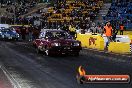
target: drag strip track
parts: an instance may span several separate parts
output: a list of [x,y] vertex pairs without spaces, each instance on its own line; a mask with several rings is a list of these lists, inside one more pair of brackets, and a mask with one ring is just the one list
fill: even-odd
[[0,57],[1,55],[0,61],[4,64],[6,68],[9,72],[17,81],[21,87],[22,88],[132,88],[132,84],[89,84],[81,85],[77,84],[75,76],[76,76],[76,73],[78,66],[83,65],[86,69],[88,74],[129,74],[131,77],[132,75],[132,64],[129,63],[124,61],[116,61],[110,60],[113,58],[108,59],[102,55],[94,55],[94,53],[88,52],[84,50],[82,51],[80,56],[78,57],[69,56],[51,57],[36,54],[35,49],[32,48],[32,46],[23,44],[25,43],[5,42],[0,42]]
[[[11,74],[7,70],[4,66],[1,66],[1,68],[7,78],[9,80],[9,83],[11,83],[13,87],[12,88],[21,88],[21,86],[19,85],[19,83],[16,81],[17,80],[13,78]],[[11,88],[11,87],[10,87]]]

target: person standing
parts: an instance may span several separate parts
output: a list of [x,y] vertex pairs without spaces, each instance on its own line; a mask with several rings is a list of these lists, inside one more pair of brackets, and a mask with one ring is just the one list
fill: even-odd
[[21,30],[22,40],[25,40],[26,38],[26,29],[24,25],[21,27]]
[[97,33],[100,33],[101,35],[102,31],[101,25],[98,25],[97,29]]
[[124,25],[122,23],[120,26],[120,35],[123,35],[124,27]]
[[32,38],[33,32],[33,26],[31,24],[30,27],[28,29],[29,33],[28,31],[29,37],[29,41],[32,41],[33,39],[32,40],[33,36]]
[[74,26],[73,25],[73,24],[69,26],[70,35],[74,38],[75,38],[76,30]]
[[33,40],[38,38],[39,37],[40,29],[39,31],[38,27],[33,27],[32,33],[33,32],[32,34],[33,38]]
[[96,36],[97,30],[97,28],[95,23],[93,21],[92,26],[91,28],[90,28],[94,36],[95,34]]
[[104,31],[107,38],[106,47],[107,50],[108,48],[109,43],[112,41],[112,29],[113,31],[111,24],[110,26],[110,22],[109,21],[106,25],[105,27],[104,25]]
[[70,31],[68,29],[68,27],[65,23],[64,26],[63,25],[62,30],[66,31],[66,32]]
[[116,41],[116,36],[118,32],[118,30],[117,29],[113,29],[112,35],[112,39],[115,43]]

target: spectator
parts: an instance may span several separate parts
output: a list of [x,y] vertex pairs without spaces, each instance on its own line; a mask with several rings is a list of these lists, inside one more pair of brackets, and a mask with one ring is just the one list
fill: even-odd
[[124,25],[122,23],[120,26],[120,35],[123,35],[124,27]]
[[73,25],[73,24],[69,26],[69,30],[72,37],[75,38],[76,30],[74,26]]
[[24,25],[21,27],[21,32],[22,40],[25,40],[26,38],[26,29]]
[[63,30],[67,32],[69,32],[69,31],[68,27],[65,23],[62,29]]
[[97,32],[97,28],[95,23],[92,23],[92,27],[90,28],[93,34],[96,34]]
[[109,21],[106,25],[105,27],[104,25],[104,31],[107,38],[106,47],[105,49],[109,49],[108,48],[109,43],[112,41],[112,25],[111,27],[110,23]]
[[39,32],[38,28],[34,27],[33,28],[33,32],[32,37],[33,35],[33,40],[38,38],[39,36]]
[[30,41],[32,41],[33,35],[32,37],[33,33],[33,26],[31,24],[29,28],[28,28],[29,40]]
[[112,39],[115,43],[116,41],[116,36],[118,32],[118,30],[117,29],[113,29]]
[[102,33],[103,31],[101,27],[101,25],[98,25],[97,29],[97,33]]

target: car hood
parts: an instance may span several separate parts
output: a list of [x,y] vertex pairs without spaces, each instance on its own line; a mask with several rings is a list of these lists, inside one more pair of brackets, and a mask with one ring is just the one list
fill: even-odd
[[67,45],[71,45],[76,42],[80,42],[79,43],[81,42],[73,39],[56,39],[54,40],[49,40],[49,42],[54,43],[55,42],[56,43],[60,43],[64,45],[66,44]]

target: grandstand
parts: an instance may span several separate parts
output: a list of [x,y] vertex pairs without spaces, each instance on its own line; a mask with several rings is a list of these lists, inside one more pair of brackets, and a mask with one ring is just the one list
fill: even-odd
[[113,24],[117,24],[116,25],[117,30],[119,28],[119,24],[124,24],[125,28],[128,29],[132,29],[132,19],[131,21],[132,17],[132,4],[131,0],[121,0],[123,1],[119,0],[113,0],[110,8],[107,14],[104,18],[104,20],[108,21],[108,20],[112,22]]
[[[36,18],[31,15],[42,9],[46,8],[49,10],[43,11],[45,12],[41,11],[39,14],[41,15],[40,19],[41,19],[43,25],[41,26],[43,27],[48,24],[48,26],[52,26],[49,24],[55,24],[54,27],[59,24],[64,24],[64,22],[67,24],[72,23],[76,25],[77,24],[83,24],[81,23],[88,24],[92,21],[92,22],[99,23],[97,22],[103,23],[107,21],[111,21],[111,23],[116,24],[116,27],[118,30],[120,22],[121,24],[122,22],[127,29],[132,29],[132,8],[132,2],[129,2],[132,0],[122,0],[124,1],[118,0],[112,0],[112,2],[106,3],[106,1],[104,0],[64,0],[65,2],[58,0],[58,3],[56,3],[56,0],[55,1],[53,5],[48,5],[47,4],[48,8],[46,6],[42,6],[42,4],[36,3],[32,8],[33,3],[31,3],[27,4],[29,8],[25,7],[27,5],[22,5],[22,9],[19,5],[15,10],[16,15],[15,13],[16,19],[15,17],[16,22],[14,22],[14,18],[14,16],[9,16],[8,18],[6,15],[8,14],[2,16],[6,16],[6,17],[2,18],[1,16],[1,22],[5,23],[14,24],[12,23],[21,24],[21,23],[28,24],[32,24],[35,19]],[[8,22],[8,20],[11,21],[13,21],[13,22]],[[34,0],[29,0],[31,1],[36,1]],[[24,11],[20,10],[23,9],[24,9]],[[51,2],[51,0],[48,1]],[[14,13],[11,14],[14,15]],[[30,15],[30,20],[29,18]],[[3,10],[2,12],[4,12]],[[8,12],[7,10],[6,12]],[[23,21],[24,20],[26,21]]]
[[98,14],[99,10],[103,5],[103,0],[99,0],[95,1],[94,0],[84,1],[66,0],[66,2],[61,2],[57,4],[59,5],[51,7],[48,8],[48,12],[46,13],[48,17],[47,21],[52,23],[56,22],[57,23],[61,23],[59,22],[63,23],[63,22],[67,23],[71,22],[70,23],[72,22],[74,24],[79,23],[83,23],[81,22],[87,20],[85,19],[89,17],[92,22]]

